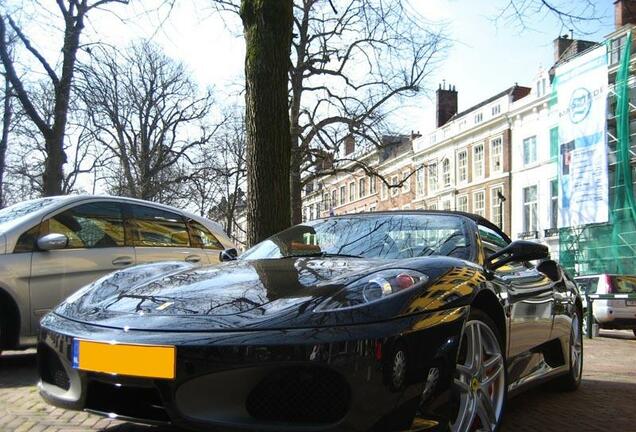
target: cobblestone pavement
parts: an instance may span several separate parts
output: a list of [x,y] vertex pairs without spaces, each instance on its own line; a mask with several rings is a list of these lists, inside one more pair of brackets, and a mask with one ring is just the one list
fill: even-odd
[[[543,432],[592,431],[636,431],[636,415],[634,402],[636,398],[636,341],[631,332],[602,331],[601,337],[591,341],[585,340],[585,368],[583,381],[579,390],[572,393],[556,393],[547,388],[535,388],[509,401],[506,414],[504,432],[539,431]],[[135,425],[99,417],[82,412],[67,411],[47,405],[39,397],[36,387],[36,364],[33,351],[25,353],[9,353],[0,357],[0,432],[72,432],[86,431],[131,432],[167,432],[171,429]]]

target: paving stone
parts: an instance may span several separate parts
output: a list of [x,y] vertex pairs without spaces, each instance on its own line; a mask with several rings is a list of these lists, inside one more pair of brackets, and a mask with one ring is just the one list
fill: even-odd
[[[570,393],[559,393],[550,389],[549,385],[535,388],[508,401],[502,432],[568,432],[632,431],[636,430],[636,413],[634,409],[636,398],[636,339],[631,332],[602,331],[600,338],[584,341],[584,372],[582,384],[578,391]],[[109,419],[82,412],[68,411],[48,405],[41,399],[35,387],[37,376],[34,353],[30,351],[26,353],[8,353],[0,357],[0,432],[169,432],[173,429],[143,426]]]

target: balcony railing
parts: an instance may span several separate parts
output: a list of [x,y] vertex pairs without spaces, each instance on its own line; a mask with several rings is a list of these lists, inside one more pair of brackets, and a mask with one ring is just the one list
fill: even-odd
[[526,231],[528,232],[523,232],[518,234],[518,238],[521,239],[525,240],[530,239],[538,239],[538,231]]

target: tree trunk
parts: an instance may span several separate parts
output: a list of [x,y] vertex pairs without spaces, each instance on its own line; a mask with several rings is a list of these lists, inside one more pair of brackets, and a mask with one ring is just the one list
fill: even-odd
[[303,91],[304,69],[303,65],[306,60],[307,47],[308,41],[309,14],[313,4],[308,3],[304,3],[303,15],[300,24],[298,39],[294,45],[296,52],[296,64],[290,69],[291,93],[290,113],[291,139],[291,155],[290,178],[291,206],[291,222],[293,225],[302,223],[302,185],[301,172],[302,168],[303,152],[301,148],[300,123],[300,114],[301,102]]
[[5,97],[3,103],[2,134],[0,140],[0,208],[3,208],[5,204],[4,199],[4,176],[6,161],[6,154],[12,117],[11,88],[9,80],[5,77],[5,86],[4,93]]
[[246,45],[245,73],[246,79],[247,182],[248,186],[247,207],[247,244],[252,245],[289,226],[290,222],[290,153],[291,143],[288,104],[288,75],[293,19],[293,0],[242,0],[240,14],[243,22]]
[[63,167],[66,158],[63,146],[64,142],[64,133],[62,129],[61,133],[52,134],[45,139],[46,157],[43,175],[43,192],[44,196],[54,196],[63,194],[62,188],[64,176],[63,171]]

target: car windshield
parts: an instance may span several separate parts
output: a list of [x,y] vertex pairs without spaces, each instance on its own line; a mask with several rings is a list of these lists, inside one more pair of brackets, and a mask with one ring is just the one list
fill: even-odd
[[251,260],[256,259],[313,256],[336,256],[393,259],[399,259],[432,255],[445,255],[468,259],[470,255],[470,245],[464,220],[458,216],[433,214],[380,214],[332,218],[313,221],[292,227],[273,236],[251,248],[242,255],[241,259]]
[[0,210],[0,224],[10,222],[48,206],[52,205],[60,200],[58,198],[40,198],[42,199],[37,199],[25,201],[18,203]]

